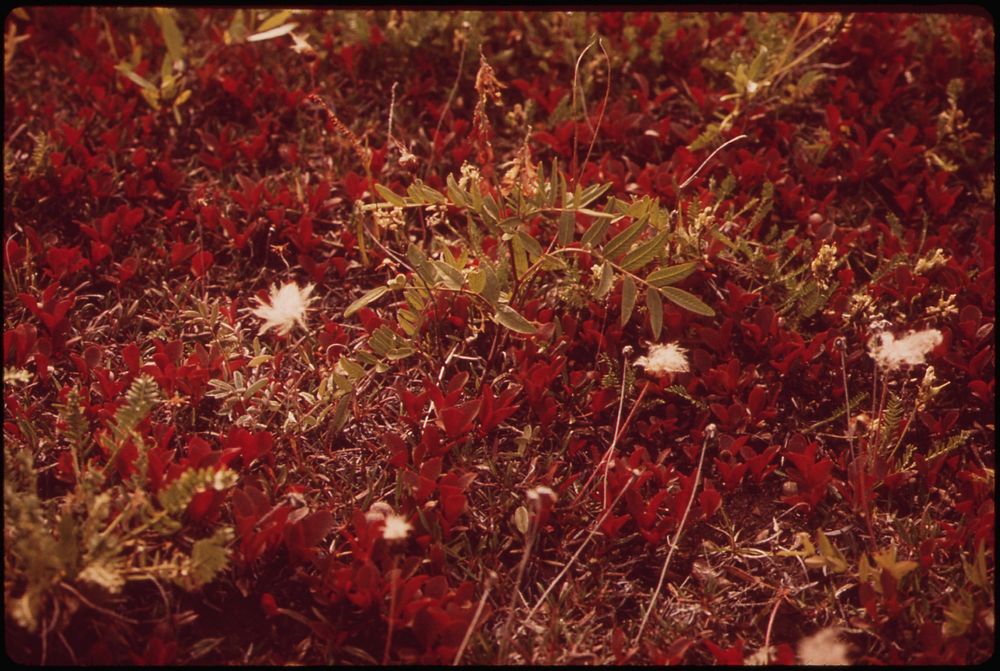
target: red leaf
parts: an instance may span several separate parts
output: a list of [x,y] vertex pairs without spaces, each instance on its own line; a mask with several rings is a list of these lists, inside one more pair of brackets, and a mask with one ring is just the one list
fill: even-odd
[[744,642],[742,638],[737,637],[734,644],[727,648],[722,648],[711,641],[707,639],[703,641],[705,645],[714,656],[720,664],[742,666],[744,661]]
[[211,252],[204,251],[193,255],[191,263],[191,270],[195,277],[202,278],[214,262],[214,257]]
[[721,504],[721,495],[714,487],[710,481],[706,481],[702,492],[700,496],[700,502],[705,519],[711,517],[717,511]]

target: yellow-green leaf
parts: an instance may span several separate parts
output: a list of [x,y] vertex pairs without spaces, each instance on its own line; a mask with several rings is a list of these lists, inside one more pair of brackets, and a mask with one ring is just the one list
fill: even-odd
[[376,183],[375,188],[376,191],[384,200],[397,207],[405,207],[407,203],[406,203],[405,199],[394,192],[390,189],[380,184]]
[[666,298],[680,307],[700,315],[711,317],[715,316],[714,310],[695,296],[683,290],[673,287],[668,286],[658,288],[666,297]]
[[687,277],[693,273],[697,265],[697,262],[688,262],[658,269],[649,274],[646,278],[647,282],[654,286],[661,287],[673,284]]
[[896,561],[897,548],[893,546],[882,552],[876,553],[873,557],[875,561],[883,570],[888,571],[897,582],[901,580],[904,576],[919,566],[917,562],[908,560]]
[[659,292],[655,290],[648,290],[646,293],[646,303],[649,313],[650,325],[654,341],[658,341],[661,333],[663,321],[663,312],[662,301]]
[[174,101],[173,106],[176,108],[181,106],[190,99],[192,95],[192,91],[190,89],[186,89],[180,93]]
[[435,260],[431,262],[436,271],[447,287],[454,290],[460,289],[465,284],[465,277],[462,272],[443,262]]
[[663,231],[644,243],[639,245],[628,253],[623,259],[620,265],[626,270],[632,272],[639,270],[652,261],[663,248],[665,242],[669,234],[667,231]]
[[628,323],[635,305],[637,296],[637,291],[635,283],[631,276],[626,275],[623,279],[622,288],[620,323],[623,327]]
[[602,251],[605,257],[611,259],[626,251],[631,244],[639,237],[648,225],[648,220],[643,218],[633,224],[617,235],[607,243]]
[[268,30],[258,32],[246,38],[247,42],[265,41],[277,38],[286,35],[296,28],[298,24],[293,22]]
[[468,278],[470,288],[474,293],[481,294],[486,286],[486,274],[484,270],[480,268],[470,271]]
[[610,263],[604,263],[601,270],[601,276],[597,286],[594,291],[595,298],[600,299],[604,297],[611,288],[614,275]]
[[512,308],[506,305],[500,304],[497,309],[493,319],[498,323],[515,332],[526,334],[531,334],[535,333],[537,329],[531,323]]
[[610,224],[609,220],[605,219],[600,219],[592,224],[584,233],[581,238],[581,245],[584,247],[600,244],[606,234]]
[[274,13],[260,24],[257,28],[257,32],[260,33],[265,32],[282,25],[295,13],[295,10],[282,10]]
[[834,573],[841,573],[846,571],[848,567],[848,563],[844,557],[832,544],[821,529],[817,533],[817,543],[819,548],[819,552],[823,559],[826,566]]
[[171,61],[171,65],[175,62],[182,59],[184,55],[184,39],[173,17],[174,10],[166,8],[158,7],[153,9],[154,15],[161,28],[161,30]]
[[156,86],[150,81],[135,73],[127,63],[120,63],[114,68],[117,70],[139,86],[146,90],[157,92],[158,90]]
[[344,317],[348,317],[367,305],[375,301],[390,290],[389,287],[382,285],[371,290],[350,304],[344,311]]

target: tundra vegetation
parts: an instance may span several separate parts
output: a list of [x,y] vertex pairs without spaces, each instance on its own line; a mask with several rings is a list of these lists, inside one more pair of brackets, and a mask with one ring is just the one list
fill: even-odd
[[4,22],[4,596],[6,654],[24,664],[452,664],[977,663],[993,655],[995,564],[995,35],[990,19],[970,14],[547,12],[42,7],[13,9]]

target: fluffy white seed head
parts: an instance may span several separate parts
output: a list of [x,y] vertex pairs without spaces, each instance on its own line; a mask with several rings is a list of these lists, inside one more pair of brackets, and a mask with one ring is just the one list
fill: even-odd
[[888,331],[881,331],[874,334],[868,344],[870,354],[880,368],[887,371],[894,371],[905,365],[912,366],[924,364],[926,355],[943,341],[942,333],[934,328],[921,331],[911,331],[905,336],[898,338]]
[[827,627],[812,635],[800,640],[797,647],[798,663],[805,665],[847,665],[851,663],[849,657],[850,647],[840,637],[840,630],[834,627]]
[[305,314],[309,304],[313,299],[309,296],[316,285],[310,284],[303,288],[294,283],[287,283],[279,289],[273,285],[270,291],[270,301],[266,302],[256,297],[259,306],[251,311],[254,315],[264,320],[259,331],[259,335],[275,327],[279,335],[287,335],[297,323],[306,330]]
[[405,539],[408,534],[412,529],[412,525],[407,521],[405,517],[395,514],[388,514],[385,519],[385,524],[382,534],[384,539],[391,541]]
[[689,372],[689,366],[686,356],[686,350],[674,343],[651,345],[646,356],[641,356],[635,361],[635,365],[643,366],[647,373],[656,375],[670,373]]

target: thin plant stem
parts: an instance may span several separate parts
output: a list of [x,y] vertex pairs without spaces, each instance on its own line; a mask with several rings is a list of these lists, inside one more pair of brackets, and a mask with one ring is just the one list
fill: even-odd
[[877,451],[880,449],[882,435],[883,415],[886,403],[888,392],[888,376],[883,374],[883,380],[881,393],[879,398],[877,414],[875,416],[877,420],[875,439],[868,452],[868,465],[871,467]]
[[[597,42],[596,36],[583,50],[577,58],[574,69],[572,88],[571,110],[574,115],[576,111],[577,91],[577,81],[580,64],[587,51]],[[572,163],[571,172],[575,181],[578,170],[578,160],[577,156],[578,146],[578,128],[574,122]]]
[[[596,142],[598,132],[602,123],[608,102],[610,93],[611,77],[611,66],[610,59],[603,45],[603,41],[598,37],[597,42],[603,53],[608,67],[608,77],[604,96],[600,112],[598,118],[596,129],[591,128],[592,133],[592,137],[584,162],[579,168],[581,173],[589,161]],[[582,175],[578,174],[574,178],[577,185]],[[587,118],[586,113],[584,109],[584,117]]]
[[594,524],[585,540],[584,540],[564,567],[552,582],[551,582],[524,619],[524,622],[529,622],[535,613],[548,595],[560,581],[576,561],[583,550],[589,543],[600,527],[604,522],[617,503],[639,476],[633,471],[628,481],[616,497],[610,506],[608,506],[602,515]]
[[838,338],[836,342],[840,353],[842,369],[842,375],[846,413],[845,418],[847,425],[847,429],[846,433],[850,447],[852,460],[856,460],[856,455],[853,436],[852,422],[846,363],[846,344],[842,338]]
[[390,602],[388,628],[381,665],[387,665],[394,631],[394,625],[396,602],[396,595],[398,583],[399,572],[397,568],[398,561],[398,557],[394,557],[390,590]]
[[[598,463],[597,469],[593,471],[579,491],[570,507],[577,505],[582,497],[588,490],[590,484],[603,464],[608,464],[619,439],[629,425],[634,414],[649,388],[649,380],[643,387],[624,423],[620,423],[622,406],[624,398],[624,388],[625,376],[628,360],[627,354],[623,365],[621,394],[612,443]],[[631,351],[630,345],[623,349],[627,353]],[[605,468],[605,484],[607,476],[607,468]],[[606,490],[603,501],[607,500]]]
[[684,528],[698,488],[708,441],[716,434],[715,426],[711,424],[706,428],[705,438],[702,443],[698,464],[695,474],[695,479],[689,499],[677,530],[671,543],[671,547],[668,553],[661,570],[657,585],[653,593],[634,641],[633,646],[638,645],[647,622],[661,591],[670,562],[677,547]]
[[486,587],[477,607],[477,609],[461,642],[452,665],[457,666],[460,662],[465,650],[470,642],[472,634],[484,609],[486,601],[497,577],[495,573],[491,571],[487,578]]
[[[871,396],[872,406],[871,405],[870,418],[873,422],[877,416],[877,410],[878,388],[877,384],[878,380],[878,373],[879,369],[877,364],[873,372],[873,384]],[[866,445],[868,449],[871,445],[870,435]],[[867,449],[866,450],[866,456],[867,454]]]
[[611,457],[616,446],[620,432],[621,420],[625,391],[629,360],[630,348],[626,348],[625,355],[622,366],[620,395],[612,443],[605,454],[604,463],[604,489],[602,498],[602,502],[606,503],[608,499],[607,491],[608,483],[608,476]]
[[727,141],[711,153],[694,172],[693,174],[678,187],[678,191],[686,187],[694,180],[701,171],[717,154],[728,146],[740,140],[748,138],[747,134],[742,134]]
[[[846,412],[847,430],[846,434],[849,442],[851,453],[851,464],[854,468],[856,476],[855,485],[858,489],[858,493],[870,539],[869,544],[872,548],[875,536],[872,523],[871,510],[867,498],[867,488],[866,477],[868,469],[866,465],[867,459],[859,461],[855,449],[853,438],[853,431],[846,364],[846,342],[839,337],[836,343],[841,355],[842,374]],[[850,474],[850,466],[847,473]]]
[[786,596],[786,592],[783,587],[779,592],[769,618],[768,625],[765,634],[765,638],[763,647],[764,653],[764,665],[770,664],[770,643],[772,631],[778,608]]
[[439,115],[438,121],[434,132],[431,137],[430,158],[423,166],[423,176],[426,178],[427,173],[436,156],[437,138],[440,132],[443,122],[444,117],[450,109],[458,89],[463,71],[466,53],[467,39],[461,39],[461,47],[460,58],[455,80],[449,94],[448,98]]
[[919,403],[919,399],[915,399],[914,406],[902,428],[898,439],[895,445],[887,455],[887,460],[893,457],[901,446],[904,438],[914,418],[918,408]]
[[524,552],[519,563],[511,596],[510,606],[503,630],[498,658],[498,663],[506,665],[512,636],[511,630],[515,613],[515,606],[522,579],[533,547],[538,528],[538,510],[531,519],[526,540]]

